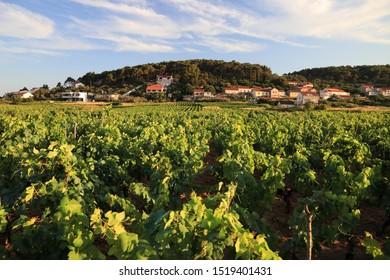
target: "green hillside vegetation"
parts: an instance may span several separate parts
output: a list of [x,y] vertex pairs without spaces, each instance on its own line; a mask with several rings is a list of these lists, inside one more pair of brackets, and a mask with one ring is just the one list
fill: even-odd
[[61,92],[74,90],[70,85],[77,81],[83,83],[85,87],[78,87],[77,90],[95,93],[123,94],[135,88],[128,100],[136,98],[143,100],[148,97],[144,95],[147,85],[155,83],[157,75],[166,75],[173,76],[175,82],[169,89],[169,93],[173,94],[175,100],[180,100],[182,96],[192,94],[194,88],[201,88],[213,93],[222,93],[226,87],[231,87],[240,85],[254,87],[273,87],[287,91],[295,87],[289,84],[290,81],[303,82],[310,81],[317,90],[329,87],[339,88],[352,93],[359,93],[358,88],[365,84],[380,87],[390,87],[390,65],[374,65],[329,67],[306,69],[282,75],[274,74],[270,67],[258,64],[242,63],[235,61],[226,62],[222,60],[215,60],[198,59],[194,60],[170,61],[132,66],[127,66],[116,70],[106,71],[101,73],[89,72],[77,79],[69,77],[63,82],[50,89],[45,85],[34,93],[34,100],[59,100]]
[[[369,84],[381,87],[389,86],[390,76],[390,65],[374,65],[329,67],[306,69],[286,74],[281,76],[272,72],[270,67],[258,64],[242,63],[235,61],[226,62],[221,60],[216,60],[196,59],[198,60],[170,61],[138,65],[100,73],[88,72],[77,80],[86,85],[88,90],[95,91],[103,89],[108,92],[124,93],[140,85],[154,83],[157,75],[171,75],[178,81],[170,90],[179,94],[191,94],[194,87],[200,87],[212,92],[222,92],[225,87],[240,85],[249,86],[275,87],[279,89],[289,90],[291,86],[287,82],[293,80],[302,82],[311,81],[317,89],[329,87],[337,87],[353,93],[357,92],[357,88],[363,84]],[[140,93],[145,89],[141,88]]]
[[97,74],[93,72],[89,72],[79,79],[83,84],[94,87],[103,87],[115,89],[131,89],[141,84],[154,83],[157,75],[172,75],[177,81],[176,87],[172,90],[177,90],[184,94],[191,93],[194,87],[202,87],[212,92],[222,92],[223,88],[236,85],[259,86],[275,86],[282,87],[286,86],[286,81],[284,78],[272,73],[271,69],[264,65],[245,63],[240,63],[235,61],[227,62],[220,60],[188,60],[184,61],[174,61],[146,64],[130,67],[128,66],[117,70],[107,71]]
[[363,84],[374,85],[378,87],[388,87],[390,84],[390,64],[385,65],[376,65],[370,66],[366,65],[360,66],[351,66],[327,67],[307,69],[290,73],[285,77],[290,78],[294,78],[300,81],[309,81],[313,83],[316,88],[337,87],[352,92],[356,92],[356,89]]

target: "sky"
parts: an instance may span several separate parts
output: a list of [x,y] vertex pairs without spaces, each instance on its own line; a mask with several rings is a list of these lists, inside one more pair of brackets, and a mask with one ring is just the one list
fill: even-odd
[[24,88],[39,87],[47,83],[51,88],[71,77],[77,79],[89,71],[97,73],[141,64],[175,60],[198,59],[213,59],[254,63],[269,66],[273,72],[280,75],[308,68],[348,65],[374,65],[390,63],[390,0],[384,0],[193,0],[24,0],[6,1],[0,0],[0,95]]

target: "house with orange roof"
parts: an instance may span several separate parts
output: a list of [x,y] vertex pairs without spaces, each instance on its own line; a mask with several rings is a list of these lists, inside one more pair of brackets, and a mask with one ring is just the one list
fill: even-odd
[[205,98],[210,99],[208,98],[213,98],[214,96],[211,92],[207,92],[203,89],[194,89],[193,94],[193,98],[196,99],[201,98]]
[[251,93],[252,93],[253,98],[280,98],[280,97],[285,95],[285,93],[283,90],[279,90],[275,88],[267,87],[269,88],[265,88],[255,87],[257,88],[253,88]]
[[162,85],[154,84],[155,85],[151,85],[147,86],[146,91],[148,93],[165,92],[166,92],[167,88],[166,87]]
[[374,90],[374,86],[368,85],[363,85],[359,87],[358,90],[363,93],[369,93],[369,92]]
[[247,86],[238,86],[237,88],[239,92],[239,94],[243,94],[250,93],[252,92],[252,88]]
[[377,94],[381,94],[386,97],[390,97],[390,88],[376,88],[375,91],[379,93]]
[[228,95],[238,95],[240,93],[238,87],[229,87],[224,89],[224,93]]
[[320,91],[320,97],[325,100],[333,96],[350,96],[350,93],[340,89],[332,88],[326,88]]
[[309,102],[313,102],[311,103],[318,104],[319,102],[320,97],[318,94],[314,93],[304,92],[300,92],[298,96],[297,95],[297,99],[296,103],[298,107],[305,106],[303,105]]

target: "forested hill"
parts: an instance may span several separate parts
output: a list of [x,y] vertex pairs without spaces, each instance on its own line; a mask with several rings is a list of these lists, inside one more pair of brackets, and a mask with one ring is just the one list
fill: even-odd
[[336,87],[354,92],[361,84],[371,84],[377,86],[390,86],[390,65],[360,66],[346,66],[306,69],[281,76],[273,73],[269,67],[259,64],[241,63],[234,61],[227,62],[220,60],[214,60],[198,59],[196,60],[173,61],[145,64],[131,67],[127,66],[120,69],[98,73],[90,72],[86,74],[78,80],[87,86],[91,86],[96,90],[100,88],[117,91],[124,92],[137,86],[156,82],[156,75],[172,75],[178,82],[174,88],[183,94],[192,92],[194,87],[201,87],[211,91],[222,92],[224,87],[239,85],[253,86],[274,87],[289,90],[288,80],[305,81],[311,81],[317,89],[328,87]]
[[182,89],[193,87],[214,87],[217,91],[224,87],[236,85],[245,85],[252,86],[256,85],[263,86],[285,86],[284,81],[277,75],[272,73],[271,69],[264,65],[245,63],[240,63],[235,61],[227,62],[219,60],[187,60],[183,61],[172,61],[166,62],[145,64],[131,67],[126,67],[116,70],[108,71],[98,74],[90,72],[78,79],[86,85],[95,87],[106,86],[113,88],[117,88],[132,87],[147,83],[153,83],[156,79],[156,75],[171,75],[178,80],[178,83]]
[[347,87],[353,87],[357,85],[368,84],[379,86],[390,86],[390,64],[385,65],[378,65],[370,66],[366,65],[360,66],[349,66],[329,67],[306,69],[287,74],[292,77],[296,76],[307,80],[313,82],[315,86],[320,87],[332,86]]

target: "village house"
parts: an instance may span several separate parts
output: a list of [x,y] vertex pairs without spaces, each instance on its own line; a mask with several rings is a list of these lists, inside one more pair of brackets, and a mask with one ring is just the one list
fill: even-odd
[[155,84],[156,85],[151,85],[147,86],[146,91],[146,93],[154,93],[161,92],[165,93],[167,90],[166,86]]
[[214,96],[211,92],[207,92],[203,89],[194,89],[193,94],[193,99],[203,98],[208,99],[210,99],[214,97]]
[[282,90],[277,90],[279,89],[268,87],[270,88],[262,88],[256,87],[258,88],[253,88],[251,92],[254,99],[255,98],[279,98],[285,96],[285,92]]
[[85,102],[89,101],[89,94],[86,92],[63,92],[62,94],[61,92],[62,99],[63,101],[74,102]]
[[224,93],[228,95],[238,95],[239,93],[239,89],[236,87],[229,87],[231,88],[226,88],[224,89]]
[[390,88],[375,88],[374,92],[373,90],[374,94],[374,95],[378,95],[380,94],[386,97],[390,97]]
[[358,90],[363,93],[367,94],[375,89],[374,88],[374,87],[370,85],[363,85],[359,87]]
[[18,94],[21,98],[25,99],[34,97],[33,96],[33,95],[30,91],[26,90],[22,90],[18,92]]
[[255,87],[257,88],[253,88],[251,93],[252,93],[253,98],[267,98],[271,96],[272,88],[265,88]]
[[163,76],[157,75],[156,83],[159,85],[166,87],[170,86],[173,82],[173,76]]
[[291,98],[296,98],[299,94],[300,92],[301,94],[301,90],[299,89],[292,89],[294,90],[290,90],[287,92],[287,96]]
[[296,105],[299,107],[304,106],[306,103],[311,102],[315,104],[318,104],[319,102],[319,98],[320,98],[317,94],[305,92],[300,92],[298,96],[297,97]]
[[333,96],[350,96],[350,93],[340,89],[330,88],[326,88],[320,91],[320,97],[325,100]]
[[252,90],[252,88],[247,86],[239,86],[235,87],[229,87],[224,89],[224,93],[228,95],[242,95],[251,94]]
[[251,93],[252,90],[253,89],[247,86],[239,86],[237,87],[239,94],[242,94]]
[[301,87],[300,90],[302,92],[317,94],[317,90],[315,88],[311,87],[304,86],[306,87]]
[[287,96],[291,98],[296,98],[299,94],[299,93],[303,92],[308,93],[317,94],[317,90],[315,88],[311,87],[308,87],[304,86],[306,87],[302,87],[294,89],[293,89],[287,92]]
[[40,91],[40,87],[35,87],[30,89],[30,93],[33,94],[37,92],[39,89]]

